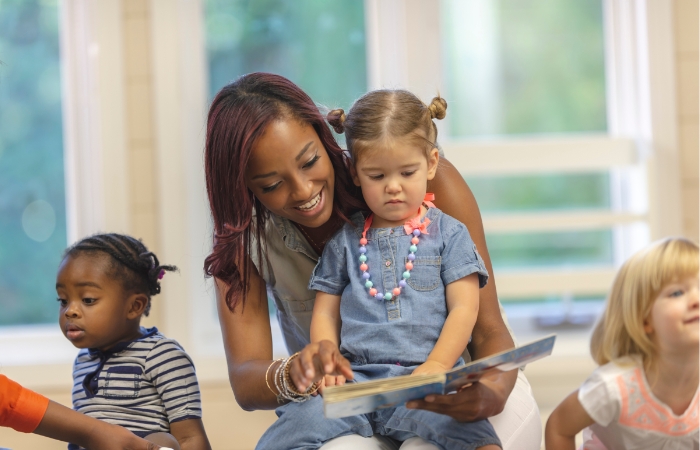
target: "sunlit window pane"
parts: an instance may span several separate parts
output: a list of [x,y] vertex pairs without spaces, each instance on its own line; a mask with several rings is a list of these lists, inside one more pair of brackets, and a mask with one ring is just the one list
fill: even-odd
[[448,120],[451,136],[456,137],[498,135],[603,131],[607,130],[606,113],[602,0],[442,0],[440,4],[443,24],[443,58],[449,108]]
[[55,300],[55,276],[62,252],[66,245],[66,222],[64,184],[58,22],[58,1],[2,0],[0,6],[0,325],[55,322],[57,308]]
[[569,267],[591,265],[613,265],[612,242],[612,230],[581,231],[571,232],[555,232],[490,234],[487,229],[487,241],[489,252],[495,269],[536,268],[562,266]]
[[481,211],[485,213],[500,213],[551,210],[586,209],[598,209],[609,208],[609,177],[607,173],[589,173],[587,174],[552,174],[509,176],[467,176],[465,179],[478,200]]
[[241,75],[256,71],[273,72],[287,77],[303,88],[316,102],[326,106],[347,108],[354,100],[366,91],[366,64],[364,14],[363,1],[289,0],[206,0],[206,31],[210,94],[212,98],[221,87]]

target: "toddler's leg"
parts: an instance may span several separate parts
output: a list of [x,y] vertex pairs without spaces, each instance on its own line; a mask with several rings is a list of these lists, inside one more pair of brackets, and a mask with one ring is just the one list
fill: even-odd
[[[500,449],[500,441],[491,424],[486,420],[469,423],[460,423],[448,416],[421,410],[410,410],[402,406],[397,408],[393,412],[389,410],[379,411],[374,415],[375,427],[378,433],[400,441],[408,441],[408,446],[401,449],[426,449],[455,450]],[[411,439],[416,437],[422,438],[422,441]]]
[[263,434],[255,449],[266,450],[287,450],[302,449],[307,450],[320,448],[326,442],[337,437],[349,435],[357,435],[368,437],[373,435],[372,427],[365,416],[353,416],[341,419],[325,419],[323,411],[323,401],[321,396],[316,396],[302,403],[290,403],[282,406],[275,411],[279,419]]
[[143,438],[148,441],[154,443],[162,447],[170,448],[174,450],[181,450],[178,441],[171,434],[162,432],[158,432],[147,435]]

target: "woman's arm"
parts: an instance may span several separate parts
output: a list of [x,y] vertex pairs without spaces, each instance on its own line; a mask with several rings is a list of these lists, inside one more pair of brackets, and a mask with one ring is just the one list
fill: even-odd
[[545,432],[545,445],[547,450],[571,450],[575,449],[575,436],[585,428],[595,423],[582,406],[578,399],[578,390],[571,394],[561,403],[556,408],[550,416],[547,422]]
[[229,285],[216,278],[217,309],[222,332],[229,373],[229,380],[238,403],[244,410],[273,409],[279,406],[276,396],[268,387],[265,377],[267,372],[270,385],[274,389],[273,377],[275,366],[268,370],[272,361],[272,339],[265,284],[252,262],[248,261],[251,269],[247,292],[243,301],[231,312],[224,299]]
[[[436,176],[428,185],[428,190],[436,195],[435,203],[441,210],[465,224],[485,264],[490,276],[488,284],[479,291],[479,311],[469,347],[472,358],[479,359],[514,347],[514,343],[502,319],[497,295],[495,278],[487,247],[480,213],[475,197],[458,171],[449,161],[441,158]],[[411,402],[410,406],[449,415],[459,421],[472,421],[490,417],[502,411],[517,379],[517,370],[509,372],[489,375],[454,395],[442,396],[430,396],[421,401]]]

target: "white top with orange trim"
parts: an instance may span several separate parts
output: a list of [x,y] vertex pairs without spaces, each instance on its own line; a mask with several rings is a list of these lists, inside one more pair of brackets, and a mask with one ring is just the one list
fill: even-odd
[[584,432],[583,450],[650,449],[669,450],[698,449],[699,404],[697,391],[688,409],[681,415],[675,415],[670,408],[655,397],[648,384],[639,358],[628,357],[599,367],[584,383],[579,390],[578,398],[582,406],[596,423]]

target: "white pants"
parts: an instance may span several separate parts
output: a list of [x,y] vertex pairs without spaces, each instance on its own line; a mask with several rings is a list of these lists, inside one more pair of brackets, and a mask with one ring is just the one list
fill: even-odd
[[[503,450],[541,450],[542,426],[538,407],[534,399],[530,385],[522,371],[518,371],[518,377],[513,390],[507,401],[503,412],[489,419],[503,445]],[[380,436],[365,438],[358,435],[352,435],[333,439],[322,446],[320,450],[396,450],[397,448],[393,443]],[[420,438],[411,438],[401,445],[400,450],[438,450],[433,444],[427,442]]]

